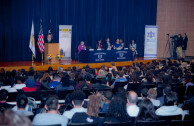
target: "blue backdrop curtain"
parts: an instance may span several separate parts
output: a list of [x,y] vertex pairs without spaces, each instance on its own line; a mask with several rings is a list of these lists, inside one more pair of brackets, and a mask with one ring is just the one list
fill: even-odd
[[[137,49],[141,58],[144,52],[144,39],[145,25],[155,25],[156,23],[157,0],[0,0],[0,5],[0,61],[27,61],[31,60],[32,54],[31,50],[29,48],[29,43],[32,21],[34,21],[35,36],[35,40],[37,44],[37,42],[40,24],[40,19],[42,19],[44,37],[46,42],[47,35],[49,27],[50,19],[52,23],[53,42],[59,42],[59,25],[72,25],[72,59],[76,58],[75,57],[75,52],[76,48],[82,40],[84,41],[87,46],[94,48],[96,43],[98,39],[102,39],[102,42],[105,42],[106,38],[110,37],[111,41],[115,42],[116,38],[118,37],[123,39],[127,48],[133,38],[137,44]],[[41,60],[41,55],[36,44],[36,60]]]

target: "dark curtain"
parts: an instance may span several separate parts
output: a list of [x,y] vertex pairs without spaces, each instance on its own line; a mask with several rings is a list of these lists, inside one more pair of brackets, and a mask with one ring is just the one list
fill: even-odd
[[[110,38],[111,42],[115,42],[117,37],[122,38],[125,43],[125,46],[128,47],[132,39],[134,39],[137,45],[137,50],[141,58],[144,52],[144,39],[145,25],[155,25],[156,23],[157,0],[0,0],[0,61],[27,61],[31,60],[32,54],[31,50],[29,48],[29,43],[31,30],[32,20],[34,21],[35,37],[35,42],[37,43],[38,36],[40,24],[40,17],[42,20],[44,37],[46,42],[47,35],[49,27],[50,19],[52,23],[53,41],[55,42],[59,42],[59,25],[73,25],[72,32],[72,59],[76,58],[75,57],[75,52],[76,48],[83,39],[88,47],[94,48],[96,44],[98,39],[102,39],[103,44],[108,36]],[[36,43],[36,60],[41,60],[41,56]]]

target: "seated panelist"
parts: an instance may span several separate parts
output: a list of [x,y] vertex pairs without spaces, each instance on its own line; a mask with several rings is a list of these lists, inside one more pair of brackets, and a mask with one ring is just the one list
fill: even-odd
[[113,45],[111,43],[109,38],[107,38],[106,41],[105,45],[105,49],[110,50],[112,49]]
[[119,40],[119,39],[118,37],[115,43],[114,42],[113,48],[117,50],[121,49],[122,46]]
[[84,45],[84,41],[81,41],[80,45],[78,47],[78,55],[81,51],[82,50],[86,50],[86,46]]
[[101,40],[98,40],[98,43],[96,45],[96,49],[102,49],[102,45]]

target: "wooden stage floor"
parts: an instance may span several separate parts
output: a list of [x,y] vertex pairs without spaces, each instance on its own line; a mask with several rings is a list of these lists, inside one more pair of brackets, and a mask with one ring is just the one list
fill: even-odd
[[[51,66],[54,69],[52,70],[57,70],[57,68],[62,67],[65,69],[69,68],[67,67],[79,66],[81,69],[84,65],[85,67],[87,64],[92,68],[100,68],[103,64],[108,67],[110,67],[112,62],[100,63],[82,63],[78,61],[74,60],[64,60],[60,63],[62,64],[45,64],[47,63],[42,64],[41,62],[34,62],[33,65],[31,61],[26,61],[10,62],[0,62],[0,69],[3,68],[7,71],[17,70],[21,69],[25,69],[27,72],[29,69],[29,67],[34,67],[34,70],[37,71],[45,71],[49,69],[47,68]],[[118,62],[114,62],[116,66],[129,66],[133,64],[133,63],[140,62],[146,63],[148,62],[152,62],[152,60],[156,60],[158,59],[153,59],[147,60],[141,57],[139,58],[136,59],[138,60],[132,61]]]

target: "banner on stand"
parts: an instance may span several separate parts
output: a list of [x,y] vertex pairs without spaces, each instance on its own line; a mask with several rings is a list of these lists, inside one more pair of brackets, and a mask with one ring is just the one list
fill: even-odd
[[145,35],[144,50],[144,58],[149,59],[153,59],[157,58],[157,40],[158,30],[158,26],[152,25],[146,25],[145,28]]
[[59,51],[60,55],[64,55],[64,59],[71,59],[71,47],[72,31],[72,25],[59,25]]

